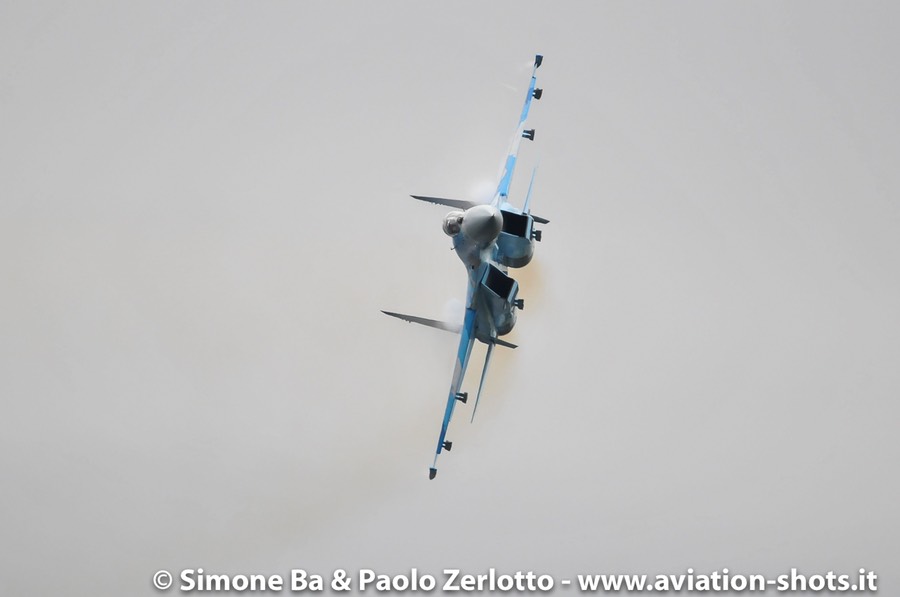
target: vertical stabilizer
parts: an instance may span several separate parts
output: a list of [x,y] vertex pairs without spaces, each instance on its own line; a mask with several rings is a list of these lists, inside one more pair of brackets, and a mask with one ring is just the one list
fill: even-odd
[[523,208],[523,213],[528,214],[530,213],[530,203],[532,195],[533,186],[537,169],[536,165],[533,170],[528,189],[526,197]]
[[477,411],[477,407],[481,396],[492,353],[494,346],[494,341],[487,344],[487,351],[485,361],[477,394],[475,403],[473,408],[472,417],[470,422],[473,422]]

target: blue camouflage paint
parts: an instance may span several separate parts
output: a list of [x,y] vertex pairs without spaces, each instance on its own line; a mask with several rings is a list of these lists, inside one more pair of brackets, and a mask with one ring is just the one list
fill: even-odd
[[460,389],[475,339],[474,332],[476,311],[472,308],[467,308],[463,327],[460,333],[460,342],[453,377],[440,433],[437,445],[434,463],[436,467],[437,456],[442,452],[448,427],[457,401],[455,396]]
[[536,71],[538,67],[534,66],[525,102],[523,107],[518,125],[517,134],[514,138],[513,144],[505,162],[504,173],[498,186],[494,203],[498,205],[502,205],[508,196],[511,182],[517,159],[517,154],[522,137],[521,136],[524,129],[524,124],[527,119],[536,85]]
[[[434,459],[429,478],[435,478],[437,461],[444,448],[449,425],[452,418],[475,340],[481,340],[489,345],[476,400],[476,408],[482,391],[492,348],[498,336],[508,333],[515,324],[515,311],[514,300],[518,291],[518,283],[513,279],[507,296],[501,297],[481,283],[493,263],[492,255],[497,246],[485,247],[475,242],[464,234],[453,235],[453,248],[467,268],[466,314],[460,334],[460,338],[454,370]],[[491,205],[498,209],[507,209],[516,213],[527,213],[534,180],[533,172],[524,210],[517,209],[507,202],[511,181],[517,161],[517,156],[536,87],[536,72],[542,60],[540,55],[536,56],[531,78],[515,135],[510,145],[503,172]],[[507,268],[500,266],[500,271],[505,274]]]

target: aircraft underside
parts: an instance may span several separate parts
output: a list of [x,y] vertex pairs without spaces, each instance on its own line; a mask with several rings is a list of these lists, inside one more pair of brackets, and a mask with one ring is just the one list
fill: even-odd
[[536,87],[536,72],[542,62],[542,56],[537,54],[525,101],[494,197],[490,204],[478,204],[464,200],[412,195],[416,199],[454,208],[442,219],[443,232],[452,238],[453,248],[466,268],[468,280],[465,317],[462,325],[384,311],[389,316],[459,334],[459,344],[452,378],[433,463],[429,470],[429,478],[433,479],[437,472],[437,458],[442,452],[451,450],[452,442],[447,439],[448,428],[457,404],[468,404],[468,393],[461,390],[473,344],[477,340],[487,344],[487,351],[475,403],[472,408],[472,420],[480,398],[493,349],[497,345],[513,349],[517,346],[502,339],[516,325],[517,311],[524,309],[524,300],[518,297],[519,283],[509,275],[508,268],[525,267],[533,258],[535,242],[541,241],[541,231],[534,228],[535,223],[547,224],[547,220],[531,214],[530,203],[534,180],[533,170],[523,207],[518,209],[507,201],[521,139],[535,140],[535,129],[524,128],[532,100],[541,98],[542,90]]

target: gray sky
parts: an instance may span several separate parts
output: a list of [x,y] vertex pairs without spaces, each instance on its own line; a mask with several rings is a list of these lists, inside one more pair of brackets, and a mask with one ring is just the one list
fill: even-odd
[[[884,596],[898,591],[900,323],[900,146],[897,9],[888,3],[454,4],[4,2],[0,7],[0,194],[0,594],[151,595],[150,576],[160,568],[236,573],[373,568],[386,573],[530,569],[560,577],[577,573],[713,571],[764,573],[876,570]],[[439,317],[464,298],[465,273],[439,226],[446,209],[412,201],[410,192],[472,199],[493,183],[518,116],[534,52],[546,55],[538,83],[546,92],[531,113],[538,140],[523,147],[512,199],[522,202],[529,168],[540,158],[533,209],[551,220],[531,266],[515,273],[527,305],[509,339],[521,348],[497,353],[474,426],[458,411],[437,481],[426,481],[457,345],[453,336],[388,319],[379,308]],[[467,387],[474,391],[484,349],[477,347]]]

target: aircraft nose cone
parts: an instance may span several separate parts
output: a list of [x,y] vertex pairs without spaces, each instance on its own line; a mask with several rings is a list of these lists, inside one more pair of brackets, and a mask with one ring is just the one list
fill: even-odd
[[479,244],[484,246],[493,242],[498,236],[502,228],[503,220],[501,212],[495,207],[488,205],[479,205],[473,207],[466,211],[464,217],[462,225],[462,231],[466,237],[473,239]]

